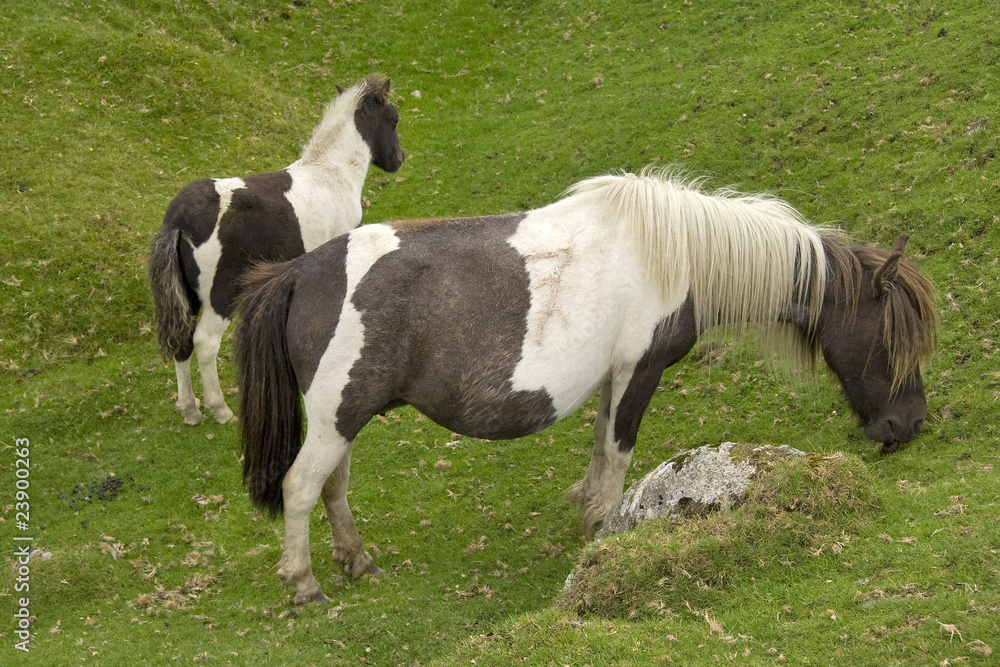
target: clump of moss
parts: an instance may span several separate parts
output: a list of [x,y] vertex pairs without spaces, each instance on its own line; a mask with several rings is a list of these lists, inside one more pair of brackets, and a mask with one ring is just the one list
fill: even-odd
[[812,454],[775,461],[752,482],[745,501],[730,511],[673,522],[662,520],[645,522],[633,530],[586,546],[559,603],[563,608],[584,615],[636,618],[667,614],[673,609],[683,609],[686,603],[711,605],[725,588],[777,563],[799,562],[822,551],[822,545],[841,541],[871,518],[881,505],[866,467],[856,458],[838,454],[826,456]]

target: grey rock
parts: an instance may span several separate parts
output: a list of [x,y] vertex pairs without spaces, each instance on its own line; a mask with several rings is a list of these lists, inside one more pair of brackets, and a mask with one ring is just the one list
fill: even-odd
[[675,521],[683,517],[730,509],[745,496],[751,480],[774,460],[791,456],[803,456],[804,452],[788,446],[762,445],[758,446],[726,442],[719,445],[709,445],[680,453],[663,463],[629,488],[608,513],[601,528],[596,535],[596,539],[626,531],[647,520],[664,517]]

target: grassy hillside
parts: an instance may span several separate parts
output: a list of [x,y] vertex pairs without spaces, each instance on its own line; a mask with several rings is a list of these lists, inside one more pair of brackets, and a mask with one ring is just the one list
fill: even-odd
[[[16,438],[30,439],[30,532],[40,556],[30,566],[31,655],[14,650],[16,623],[0,626],[4,655],[27,664],[135,663],[534,664],[991,664],[1000,650],[1000,520],[995,489],[1000,383],[998,364],[998,184],[996,2],[718,2],[434,2],[109,0],[98,3],[7,3],[0,11],[0,361],[5,538],[17,547]],[[716,526],[654,527],[606,547],[583,545],[576,513],[560,496],[586,469],[594,405],[537,436],[494,444],[458,438],[405,408],[367,426],[355,446],[351,500],[364,537],[386,576],[350,582],[333,570],[319,509],[312,518],[314,568],[332,602],[295,609],[274,575],[282,527],[251,509],[240,483],[236,430],[213,424],[187,428],[173,412],[174,372],[157,354],[144,268],[147,247],[171,198],[191,180],[272,170],[293,162],[334,91],[375,70],[392,77],[407,160],[396,175],[372,170],[366,185],[366,220],[507,212],[545,205],[582,177],[674,163],[714,185],[778,193],[815,221],[841,227],[857,239],[887,247],[903,232],[911,234],[909,251],[939,288],[941,349],[925,373],[930,413],[924,434],[892,456],[878,456],[828,377],[797,384],[727,344],[705,343],[665,375],[641,430],[630,482],[681,449],[724,440],[782,443],[830,457],[841,451],[878,500],[840,524],[826,519],[802,534],[811,515],[790,515],[754,532]],[[577,561],[595,564],[587,590],[606,592],[582,606],[559,591]],[[9,620],[19,610],[16,571],[0,590],[0,604]],[[656,556],[690,540],[689,566],[671,570]],[[224,389],[233,387],[230,356],[221,359]]]

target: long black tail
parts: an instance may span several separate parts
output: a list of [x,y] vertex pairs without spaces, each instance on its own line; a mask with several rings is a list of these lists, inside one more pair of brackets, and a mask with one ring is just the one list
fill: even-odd
[[193,304],[182,275],[178,247],[181,232],[175,228],[162,227],[152,242],[147,269],[153,300],[158,342],[163,355],[168,358],[184,360],[190,357],[193,349],[193,336],[197,320],[197,306]]
[[243,476],[251,500],[258,508],[267,510],[272,517],[283,511],[282,480],[300,450],[302,435],[302,413],[298,385],[289,356],[286,326],[289,308],[298,276],[292,263],[263,265],[251,270],[245,278],[246,289],[241,299],[241,314],[238,319],[234,338],[239,394],[242,449],[244,459]]

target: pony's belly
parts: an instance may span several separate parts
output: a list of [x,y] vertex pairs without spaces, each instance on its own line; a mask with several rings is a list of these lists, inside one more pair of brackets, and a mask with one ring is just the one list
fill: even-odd
[[535,382],[529,384],[524,377],[520,378],[524,388],[520,391],[528,391],[527,387],[533,386],[535,391],[540,391],[549,397],[553,407],[554,421],[558,421],[572,414],[597,393],[600,387],[608,376],[607,366],[588,368],[582,365],[575,365],[570,362],[563,369],[554,369],[547,378],[540,378]]
[[410,387],[403,395],[403,402],[409,404],[438,424],[464,436],[490,440],[511,439],[538,432],[562,418],[556,409],[552,398],[544,388],[523,390],[514,388],[505,376],[484,374],[474,378],[446,374]]
[[463,436],[486,440],[504,440],[522,437],[536,433],[551,425],[560,419],[551,409],[551,401],[542,393],[513,392],[508,397],[493,402],[469,403],[460,415],[450,406],[413,405],[416,409],[439,425]]

